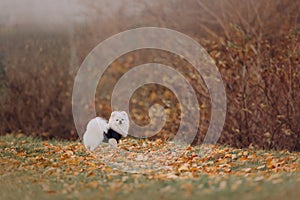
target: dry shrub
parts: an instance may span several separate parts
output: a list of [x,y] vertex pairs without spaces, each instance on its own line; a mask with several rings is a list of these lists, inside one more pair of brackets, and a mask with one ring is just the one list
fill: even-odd
[[[226,44],[217,46],[211,52],[212,56],[218,60],[218,65],[227,86],[228,108],[227,119],[224,133],[221,139],[221,143],[235,144],[235,146],[242,147],[252,145],[267,148],[287,149],[299,150],[299,135],[300,127],[298,122],[300,118],[299,112],[300,107],[299,96],[300,89],[298,84],[300,80],[299,72],[300,68],[299,63],[299,40],[300,36],[298,30],[292,30],[285,35],[280,37],[274,44],[268,40],[259,41],[255,38],[239,41],[238,38],[246,38],[238,29],[236,32],[235,41],[228,40]],[[223,52],[219,54],[215,53]]]
[[4,51],[5,53],[3,62],[5,67],[5,75],[1,81],[4,87],[3,92],[0,97],[1,113],[0,111],[1,121],[0,129],[1,133],[20,131],[30,134],[48,137],[58,136],[68,138],[75,136],[69,134],[72,126],[71,100],[72,77],[69,73],[69,62],[68,58],[69,54],[68,42],[66,35],[58,32],[57,35],[47,34],[47,32],[29,30],[23,31],[6,32],[2,32],[1,46],[5,47]]
[[[300,52],[299,12],[300,8],[299,2],[293,2],[288,0],[278,1],[269,0],[265,1],[241,1],[229,0],[222,3],[215,7],[220,10],[221,15],[215,15],[214,11],[198,0],[199,5],[209,14],[214,18],[223,31],[223,36],[218,36],[215,44],[204,44],[212,56],[216,61],[223,78],[227,86],[228,110],[226,124],[220,142],[242,147],[251,145],[266,148],[299,150],[300,146],[299,142],[300,132],[299,120],[300,102],[299,94],[300,90],[299,86],[300,78],[299,74],[300,68],[299,64]],[[207,29],[209,33],[214,32],[208,26]]]

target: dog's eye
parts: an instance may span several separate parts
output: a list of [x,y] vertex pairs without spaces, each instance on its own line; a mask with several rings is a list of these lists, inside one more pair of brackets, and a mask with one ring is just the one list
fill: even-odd
[[116,121],[119,121],[117,118]]

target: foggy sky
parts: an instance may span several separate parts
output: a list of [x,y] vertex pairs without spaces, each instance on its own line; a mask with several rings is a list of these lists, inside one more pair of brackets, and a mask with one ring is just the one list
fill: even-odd
[[[91,0],[87,1],[81,0],[0,0],[0,26],[25,26],[32,25],[44,27],[55,26],[64,26],[69,23],[77,22],[81,22],[94,15],[101,8],[101,15],[113,15],[117,11],[120,6],[124,7],[128,14],[131,12],[138,13],[142,8],[138,2],[134,0],[115,0],[111,1],[107,0]],[[96,4],[97,8],[94,8]]]

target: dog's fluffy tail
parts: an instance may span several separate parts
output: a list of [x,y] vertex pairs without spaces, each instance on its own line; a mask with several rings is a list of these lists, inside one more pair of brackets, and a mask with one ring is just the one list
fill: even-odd
[[91,151],[94,151],[97,146],[100,145],[104,138],[104,133],[107,133],[108,129],[108,125],[106,120],[102,118],[98,117],[94,118],[95,119],[90,120],[87,126],[86,132],[84,134],[83,138],[83,142],[86,148]]

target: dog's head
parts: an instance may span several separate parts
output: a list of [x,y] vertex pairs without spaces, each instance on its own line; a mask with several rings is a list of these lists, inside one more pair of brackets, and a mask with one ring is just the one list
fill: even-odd
[[108,123],[109,127],[110,128],[122,135],[124,137],[126,137],[128,135],[129,125],[129,119],[127,113],[124,111],[115,111],[113,112],[112,112]]

